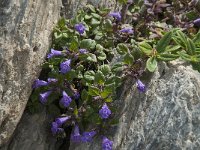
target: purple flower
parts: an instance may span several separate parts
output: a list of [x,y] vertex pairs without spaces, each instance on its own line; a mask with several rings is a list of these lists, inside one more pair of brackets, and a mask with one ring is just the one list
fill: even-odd
[[111,111],[108,107],[106,103],[105,103],[99,111],[99,113],[102,119],[106,119],[111,115]]
[[88,51],[85,49],[79,49],[79,52],[82,54],[86,54]]
[[48,96],[50,95],[52,91],[46,91],[48,92],[41,93],[40,96],[40,102],[43,104],[45,104],[47,101]]
[[80,97],[80,93],[76,91],[74,94],[74,98],[77,99],[81,98]]
[[31,87],[34,88],[39,88],[39,87],[48,85],[48,83],[47,82],[42,80],[36,79],[34,82],[33,86]]
[[81,142],[81,136],[79,131],[79,127],[77,125],[74,127],[74,130],[71,134],[71,138],[70,136],[71,141],[76,142]]
[[85,132],[82,134],[81,141],[84,142],[91,142],[93,137],[96,135],[96,131],[92,131],[90,132]]
[[105,137],[103,137],[102,144],[102,149],[105,150],[112,150],[113,143],[114,142]]
[[200,27],[200,18],[197,19],[193,21],[193,22],[195,26]]
[[72,100],[71,97],[70,98],[64,90],[63,92],[63,96],[59,103],[60,105],[65,107],[65,108],[69,106]]
[[70,59],[66,61],[65,61],[60,64],[60,68],[61,68],[60,72],[64,74],[70,71],[71,69],[70,65],[71,63],[71,59]]
[[145,92],[145,88],[146,89],[144,84],[138,79],[136,82],[136,85],[139,91],[144,92]]
[[130,28],[124,28],[119,31],[125,33],[129,34],[133,34],[133,30]]
[[65,123],[65,122],[71,118],[70,116],[68,116],[64,117],[56,118],[55,121],[56,122],[58,126],[60,126]]
[[83,34],[85,30],[85,26],[81,23],[77,24],[76,23],[74,27],[76,31],[80,33],[78,34]]
[[47,56],[48,59],[54,57],[54,56],[58,56],[62,55],[62,52],[57,50],[51,49],[51,51]]
[[110,15],[108,16],[110,16],[114,17],[117,21],[121,21],[121,14],[118,12],[112,12],[108,14]]
[[48,83],[54,83],[58,81],[57,79],[53,78],[48,78],[47,82],[48,80]]
[[52,134],[54,135],[58,133],[59,132],[63,132],[65,130],[63,128],[59,128],[58,124],[56,122],[52,122],[51,129]]

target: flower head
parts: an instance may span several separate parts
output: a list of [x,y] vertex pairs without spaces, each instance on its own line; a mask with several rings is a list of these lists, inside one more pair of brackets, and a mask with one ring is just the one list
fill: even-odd
[[70,71],[71,69],[70,64],[71,66],[71,59],[70,59],[66,61],[65,61],[60,64],[60,68],[61,68],[60,72],[64,74]]
[[48,83],[47,82],[42,80],[36,79],[34,82],[33,86],[31,87],[34,88],[39,88],[39,87],[48,85]]
[[96,135],[96,131],[93,131],[89,132],[83,132],[81,139],[82,142],[91,142],[93,137]]
[[62,52],[57,50],[51,49],[51,51],[47,56],[48,59],[54,57],[54,56],[58,56],[62,55]]
[[110,16],[114,17],[117,21],[121,21],[121,14],[118,12],[112,12],[108,14],[110,15],[108,16]]
[[58,81],[57,79],[53,78],[49,78],[47,79],[48,83],[54,83]]
[[82,54],[86,54],[88,51],[85,49],[79,49],[79,52]]
[[81,140],[81,136],[79,131],[79,127],[76,125],[75,124],[74,130],[71,134],[71,138],[70,136],[71,141],[76,142],[80,142]]
[[119,31],[125,33],[129,34],[133,34],[133,30],[130,28],[124,28]]
[[77,32],[79,32],[79,34],[83,34],[86,28],[85,27],[82,23],[78,23],[80,24],[75,24],[75,26],[74,27]]
[[136,82],[136,85],[139,91],[144,92],[145,92],[145,88],[146,89],[144,84],[138,79]]
[[65,107],[65,108],[69,106],[72,100],[71,97],[70,98],[64,90],[63,92],[63,96],[59,103],[60,103],[60,105]]
[[193,21],[193,22],[195,26],[200,27],[200,18],[197,19]]
[[48,96],[50,95],[52,91],[46,91],[48,92],[41,93],[40,96],[40,102],[43,104],[45,104],[47,101]]
[[77,99],[79,99],[80,98],[80,94],[77,90],[74,94],[74,98]]
[[103,137],[102,144],[102,149],[105,150],[112,150],[113,143],[114,142],[105,137]]
[[63,132],[65,130],[63,128],[59,128],[58,124],[56,122],[52,122],[51,129],[52,134],[54,135],[58,133],[59,132]]
[[67,116],[65,117],[56,118],[55,122],[56,122],[58,126],[60,126],[65,123],[65,122],[71,118],[72,117]]
[[108,107],[106,103],[105,103],[99,111],[99,113],[102,119],[106,119],[111,115],[111,111]]

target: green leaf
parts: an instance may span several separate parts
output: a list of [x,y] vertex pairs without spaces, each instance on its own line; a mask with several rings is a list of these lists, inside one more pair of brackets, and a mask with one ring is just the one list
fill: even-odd
[[172,32],[167,32],[158,42],[157,46],[156,47],[157,52],[159,53],[164,52],[166,48],[169,44],[172,38]]
[[123,68],[124,64],[119,62],[120,63],[117,63],[113,65],[111,70],[113,71],[111,72],[118,72],[122,71],[124,67]]
[[171,61],[176,59],[179,58],[179,55],[175,54],[161,54],[157,56],[158,59],[164,61]]
[[92,17],[93,16],[89,15],[86,14],[84,18],[87,20],[91,19]]
[[105,75],[109,74],[111,71],[110,66],[106,64],[105,65],[101,65],[99,68],[100,71]]
[[140,42],[139,45],[140,50],[145,53],[145,54],[149,56],[150,54],[151,56],[152,50],[153,49],[151,45],[150,45],[144,41],[142,42]]
[[118,0],[120,4],[126,4],[128,1],[129,0]]
[[97,60],[96,55],[91,53],[87,53],[87,59],[85,60],[93,62],[97,62]]
[[194,43],[191,39],[188,38],[187,41],[188,41],[187,44],[187,48],[188,54],[193,55],[195,54],[196,47]]
[[194,43],[196,44],[200,42],[200,30],[195,36],[193,40]]
[[146,63],[146,67],[150,72],[154,72],[156,70],[157,66],[157,62],[155,58],[154,57],[150,57],[147,61]]
[[90,71],[86,71],[84,74],[84,79],[88,81],[93,81],[95,78],[95,72],[92,70],[88,70]]
[[170,45],[166,47],[166,52],[173,52],[178,50],[182,47],[179,45]]
[[126,54],[129,50],[127,46],[125,44],[121,43],[119,45],[118,43],[116,50],[117,48],[117,52],[121,55]]
[[77,51],[79,46],[78,42],[76,40],[72,40],[71,45],[70,43],[70,48],[68,48],[72,51]]
[[83,89],[81,93],[81,98],[83,101],[87,101],[88,97],[88,93],[86,89]]
[[88,90],[88,94],[92,96],[99,96],[100,95],[100,91],[99,88],[98,88],[94,86],[89,86]]
[[103,51],[104,49],[102,45],[98,44],[96,46],[96,50],[99,51]]
[[98,60],[102,60],[101,61],[105,60],[107,56],[106,55],[103,51],[99,51],[101,52],[98,52],[98,57],[97,55]]
[[83,39],[80,44],[80,47],[84,49],[93,50],[95,48],[96,44],[97,43],[93,40],[89,39]]
[[92,16],[97,19],[101,19],[101,16],[96,13],[91,13]]
[[105,78],[104,74],[100,71],[98,71],[95,75],[95,82],[99,84],[103,84],[105,82]]
[[104,23],[104,27],[107,32],[112,32],[113,30],[113,25],[111,20],[110,19],[106,19]]
[[89,8],[91,12],[95,13],[96,11],[94,6],[89,4],[87,4],[87,8]]
[[61,18],[58,22],[58,24],[59,28],[63,28],[64,27],[66,23],[65,18]]
[[66,76],[65,76],[68,81],[72,81],[73,79],[77,77],[76,71],[73,69],[72,69],[68,72],[67,72]]
[[109,97],[110,98],[107,98],[106,97],[105,102],[109,103],[113,101],[113,99]]
[[176,31],[176,32],[178,36],[176,37],[179,39],[178,42],[181,46],[185,48],[188,41],[187,42],[187,38],[186,35],[181,31],[180,30]]
[[184,52],[180,52],[177,54],[179,54],[181,58],[187,61],[191,61],[191,56],[189,55]]
[[92,18],[91,21],[91,26],[96,26],[100,24],[100,21],[94,18]]
[[131,54],[127,53],[124,57],[124,61],[123,59],[124,64],[132,65],[134,60],[134,58]]

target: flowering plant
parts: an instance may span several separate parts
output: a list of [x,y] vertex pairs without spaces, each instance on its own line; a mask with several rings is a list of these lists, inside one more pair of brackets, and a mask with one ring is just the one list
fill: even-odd
[[[125,11],[125,15],[120,12],[111,12],[106,8],[96,8],[90,5],[78,11],[74,19],[67,20],[63,18],[58,23],[53,32],[53,41],[52,48],[47,56],[47,61],[42,65],[48,72],[48,79],[36,79],[33,85],[34,92],[29,103],[31,111],[39,108],[43,105],[47,106],[49,112],[53,114],[55,118],[51,125],[51,130],[54,136],[65,136],[65,129],[70,126],[73,126],[71,137],[71,141],[76,142],[91,142],[97,135],[101,135],[102,139],[102,149],[108,150],[112,149],[113,143],[106,131],[118,122],[115,100],[117,100],[116,94],[116,90],[128,76],[135,80],[137,89],[141,92],[146,92],[146,87],[140,79],[144,72],[153,72],[156,70],[158,61],[169,61],[181,58],[192,63],[195,69],[200,70],[199,66],[197,65],[200,61],[200,46],[199,41],[200,32],[189,36],[180,29],[171,27],[160,27],[158,31],[153,32],[151,38],[148,39],[140,23],[134,26],[135,17],[136,13],[140,12],[140,8],[147,5],[145,10],[157,14],[163,11],[168,4],[164,5],[153,1],[145,1],[141,6],[141,1],[133,3],[129,3],[129,1],[121,1],[129,8]],[[146,21],[150,28],[145,28],[147,33],[151,33],[151,22]],[[132,19],[124,23],[124,17],[128,18],[131,12],[132,14]],[[200,24],[197,18],[194,22],[195,25]],[[152,17],[152,13],[148,13],[147,17]],[[142,18],[136,18],[138,23]],[[160,24],[156,25],[154,21],[154,26],[158,27]],[[157,6],[152,8],[150,4]]]

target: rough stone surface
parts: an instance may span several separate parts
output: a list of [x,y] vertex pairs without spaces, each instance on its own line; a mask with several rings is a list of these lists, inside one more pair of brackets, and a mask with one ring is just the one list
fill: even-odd
[[[33,116],[25,112],[17,129],[12,139],[10,139],[22,115],[30,94],[31,94],[31,87],[33,80],[37,78],[41,69],[40,67],[46,56],[47,51],[50,46],[52,28],[60,17],[60,14],[67,17],[72,17],[78,8],[83,6],[88,2],[96,5],[106,5],[113,9],[116,5],[115,0],[1,0],[0,3],[0,150],[29,150],[33,149],[42,150],[54,150],[59,149],[61,144],[55,145],[57,144],[53,139],[52,135],[49,135],[49,128],[45,128],[49,125],[49,119],[45,113],[45,112]],[[63,3],[62,12],[59,11]]]
[[40,70],[40,66],[44,60],[46,53],[49,48],[51,37],[52,28],[57,21],[59,17],[60,13],[61,4],[60,0],[1,0],[0,3],[0,146],[8,141],[21,117],[29,97],[31,93],[31,86],[33,81],[39,74]]
[[[152,75],[148,85],[148,89],[145,94],[139,93],[131,80],[127,81],[121,95],[119,102],[121,105],[121,113],[120,122],[116,129],[111,132],[110,136],[114,142],[114,149],[117,150],[185,150],[200,150],[200,77],[200,73],[195,71],[190,67],[178,62],[174,62],[167,66],[163,64],[159,67],[159,71]],[[89,144],[81,144],[79,145],[71,143],[70,150],[101,150],[101,143],[100,139],[98,139]]]

